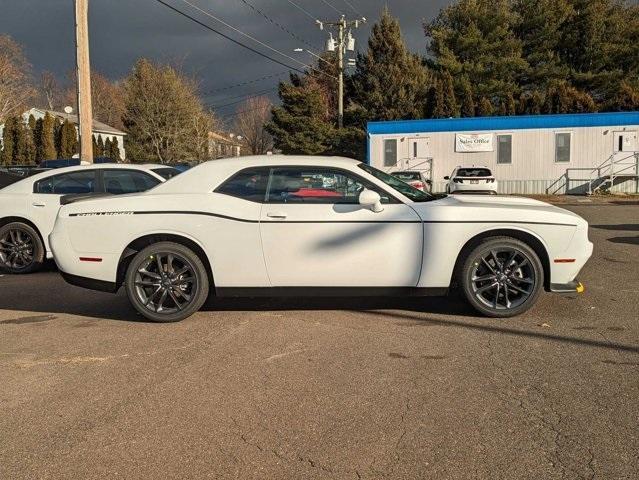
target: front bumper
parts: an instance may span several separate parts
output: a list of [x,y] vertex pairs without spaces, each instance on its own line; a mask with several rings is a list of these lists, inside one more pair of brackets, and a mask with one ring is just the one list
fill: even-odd
[[566,294],[583,293],[585,289],[584,285],[580,282],[575,280],[566,284],[560,284],[552,283],[550,286],[550,291],[554,293]]

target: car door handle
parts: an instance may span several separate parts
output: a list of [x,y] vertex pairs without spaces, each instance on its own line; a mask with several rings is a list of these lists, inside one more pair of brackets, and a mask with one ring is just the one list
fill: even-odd
[[47,205],[43,202],[34,202],[33,201],[32,206],[37,207],[44,207]]
[[268,215],[267,216],[271,218],[278,218],[283,219],[287,217],[287,214],[283,212],[270,212],[266,214]]

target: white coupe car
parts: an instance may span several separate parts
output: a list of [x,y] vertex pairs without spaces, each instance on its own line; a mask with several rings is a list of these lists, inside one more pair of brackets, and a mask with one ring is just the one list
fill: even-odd
[[179,321],[199,310],[211,290],[218,296],[339,295],[442,295],[457,281],[471,305],[487,316],[510,317],[531,308],[542,289],[558,292],[578,292],[584,289],[575,279],[592,252],[587,222],[576,214],[532,199],[473,196],[436,198],[365,164],[347,158],[287,156],[255,156],[207,162],[147,192],[129,196],[85,200],[62,206],[49,241],[61,273],[70,284],[112,292],[124,285],[131,303],[143,316],[155,321]]
[[28,273],[38,270],[42,265],[46,257],[51,258],[51,253],[47,238],[53,227],[63,196],[83,196],[132,193],[148,190],[178,173],[174,168],[160,165],[102,164],[69,167],[49,170],[18,181],[0,190],[0,270],[12,273]]

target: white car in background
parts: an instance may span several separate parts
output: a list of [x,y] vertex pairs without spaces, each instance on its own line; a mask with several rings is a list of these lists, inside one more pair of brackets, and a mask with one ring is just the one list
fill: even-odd
[[46,258],[52,258],[48,242],[48,236],[54,225],[56,216],[61,204],[61,197],[65,196],[68,202],[73,196],[82,197],[96,195],[115,195],[145,191],[165,181],[177,172],[172,168],[162,165],[106,164],[85,165],[48,170],[18,181],[0,190],[0,270],[14,274],[35,272],[40,268]]
[[577,293],[584,289],[575,279],[592,252],[586,221],[572,212],[535,200],[514,197],[460,196],[434,197],[364,163],[345,158],[268,155],[218,160],[201,164],[150,191],[134,195],[83,200],[62,206],[49,240],[63,277],[71,284],[115,293],[123,284],[131,303],[147,319],[164,322],[181,321],[202,307],[211,289],[217,296],[404,295],[443,295],[457,281],[471,305],[485,316],[510,317],[531,308],[542,290]]
[[489,168],[483,166],[477,167],[475,166],[469,167],[457,166],[450,175],[443,178],[448,181],[446,192],[451,194],[460,193],[480,193],[497,194],[498,188],[498,184],[496,179]]

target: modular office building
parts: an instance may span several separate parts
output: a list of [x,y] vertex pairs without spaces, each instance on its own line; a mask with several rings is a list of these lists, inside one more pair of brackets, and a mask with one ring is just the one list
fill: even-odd
[[485,166],[491,169],[498,181],[500,193],[528,193],[533,194],[556,193],[588,193],[603,189],[631,193],[639,192],[639,146],[638,142],[639,112],[572,114],[440,119],[376,122],[368,123],[368,164],[390,173],[402,170],[420,170],[432,182],[432,191],[444,191],[446,184],[444,176],[450,175],[456,166]]

